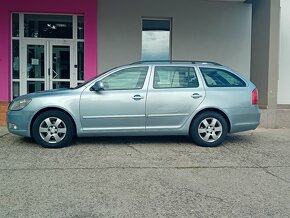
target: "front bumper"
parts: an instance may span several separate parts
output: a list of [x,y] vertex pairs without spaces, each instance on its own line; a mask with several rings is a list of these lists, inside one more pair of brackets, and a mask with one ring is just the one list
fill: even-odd
[[14,134],[26,137],[31,137],[30,130],[30,123],[34,112],[33,111],[29,111],[21,110],[19,111],[8,111],[7,114],[7,127],[9,132]]

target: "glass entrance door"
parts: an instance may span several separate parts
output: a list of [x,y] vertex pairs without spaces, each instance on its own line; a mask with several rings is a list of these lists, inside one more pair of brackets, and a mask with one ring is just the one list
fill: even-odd
[[45,44],[43,43],[37,43],[39,44],[32,43],[28,43],[25,45],[24,54],[23,69],[22,71],[24,80],[21,81],[22,93],[29,93],[44,90],[48,88],[46,83],[47,77],[47,69],[48,65],[46,60],[48,59],[47,54],[47,49]]
[[73,69],[71,69],[72,66],[71,61],[72,57],[71,56],[71,46],[69,45],[59,45],[51,44],[50,47],[50,66],[49,71],[50,74],[49,89],[66,88],[67,88],[71,87],[72,81]]
[[74,72],[73,64],[73,51],[71,43],[67,42],[66,43],[55,41],[35,41],[30,41],[24,42],[23,56],[26,61],[23,63],[22,70],[24,80],[21,81],[22,93],[28,93],[51,89],[63,88],[67,88],[72,87],[76,85],[76,76]]

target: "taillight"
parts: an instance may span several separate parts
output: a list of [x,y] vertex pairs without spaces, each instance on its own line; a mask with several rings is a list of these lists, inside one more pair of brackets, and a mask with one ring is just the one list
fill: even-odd
[[252,92],[252,105],[257,105],[258,103],[258,91],[256,87]]

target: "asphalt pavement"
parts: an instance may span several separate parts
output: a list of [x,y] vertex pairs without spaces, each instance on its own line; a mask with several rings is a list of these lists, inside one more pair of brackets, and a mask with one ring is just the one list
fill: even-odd
[[222,146],[215,148],[204,148],[196,146],[186,137],[108,137],[75,139],[71,147],[60,149],[44,149],[37,145],[33,140],[9,134],[4,127],[0,127],[0,217],[69,217],[73,218],[92,217],[280,217],[290,217],[290,129],[263,129],[230,135]]

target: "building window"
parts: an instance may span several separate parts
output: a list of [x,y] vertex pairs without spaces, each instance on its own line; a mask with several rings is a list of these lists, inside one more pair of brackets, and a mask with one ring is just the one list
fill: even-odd
[[79,84],[83,83],[84,77],[84,39],[84,16],[77,16],[77,81],[78,79],[77,84]]
[[78,37],[76,38],[80,39],[84,39],[84,16],[78,16],[77,19],[77,33]]
[[11,62],[12,66],[12,90],[12,98],[15,98],[19,96],[20,94],[20,52],[19,33],[19,14],[12,14],[12,53],[11,51],[12,58]]
[[24,36],[26,37],[41,38],[61,38],[72,39],[73,37],[72,30],[73,32],[73,20],[72,16],[68,15],[57,15],[29,14],[25,14],[24,17]]
[[19,14],[12,14],[12,37],[19,37]]
[[170,50],[171,46],[171,38],[170,40],[171,32],[171,19],[143,19],[142,22],[142,60],[170,60],[171,58],[171,54]]
[[17,39],[13,40],[12,41],[12,73],[13,71],[12,76],[12,78],[15,79],[19,79],[20,64],[19,55],[19,40],[15,40]]
[[84,42],[78,42],[77,45],[77,58],[78,62],[77,75],[78,80],[84,80]]

